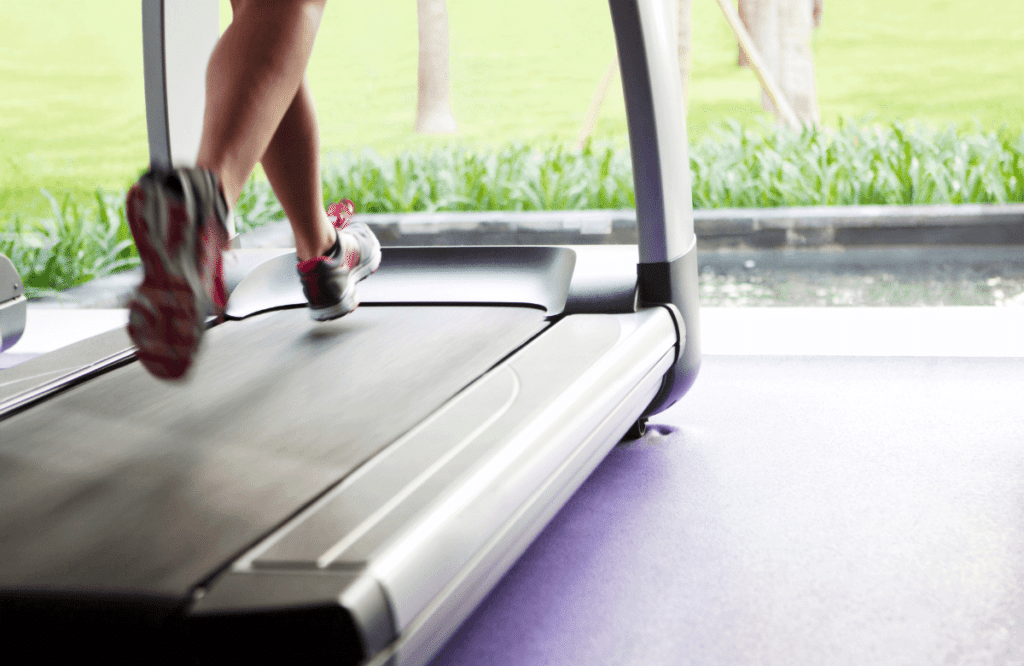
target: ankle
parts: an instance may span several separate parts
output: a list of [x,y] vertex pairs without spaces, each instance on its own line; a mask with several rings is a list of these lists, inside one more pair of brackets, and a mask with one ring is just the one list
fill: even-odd
[[216,186],[216,198],[215,209],[217,216],[225,230],[229,241],[236,236],[236,232],[233,211],[233,207],[229,202],[230,200],[225,192],[224,186],[213,173]]
[[317,228],[317,234],[311,235],[305,232],[309,227],[292,224],[296,243],[296,252],[299,262],[323,256],[330,256],[337,243],[341,242],[341,236],[325,218],[323,224]]

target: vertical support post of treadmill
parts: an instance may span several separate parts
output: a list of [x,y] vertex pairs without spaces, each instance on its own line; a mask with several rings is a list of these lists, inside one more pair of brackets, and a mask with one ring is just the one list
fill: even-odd
[[699,327],[699,290],[685,113],[677,54],[674,26],[670,25],[663,0],[609,0],[618,53],[626,107],[634,177],[639,249],[638,279],[640,302],[644,305],[669,305],[674,317],[680,314],[680,353],[674,366],[666,375],[664,384],[644,415],[655,414],[671,406],[693,385],[701,363]]
[[204,115],[206,68],[213,49],[219,37],[219,3],[208,0],[142,0],[142,19],[146,114],[151,168],[158,169],[194,165],[199,149]]

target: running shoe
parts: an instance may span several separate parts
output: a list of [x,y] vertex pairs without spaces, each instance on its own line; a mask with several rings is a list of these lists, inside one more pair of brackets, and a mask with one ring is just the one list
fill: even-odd
[[354,208],[352,202],[346,199],[339,203],[331,204],[326,211],[337,231],[336,242],[326,256],[319,256],[299,263],[297,268],[308,303],[311,318],[317,321],[326,321],[341,317],[355,310],[359,304],[355,285],[378,269],[381,259],[380,243],[366,224],[360,222],[350,223]]
[[152,375],[165,380],[182,379],[192,366],[204,333],[208,316],[221,314],[227,302],[223,279],[222,252],[228,244],[229,211],[215,175],[206,169],[180,168],[169,171],[149,171],[128,191],[127,216],[144,271],[144,278],[130,304],[128,333],[137,347],[137,358]]

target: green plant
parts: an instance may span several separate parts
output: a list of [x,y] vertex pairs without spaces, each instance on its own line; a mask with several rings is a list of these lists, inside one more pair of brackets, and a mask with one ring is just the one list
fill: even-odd
[[41,193],[48,200],[51,216],[29,222],[16,215],[3,226],[4,232],[0,234],[0,251],[10,257],[24,282],[26,295],[33,297],[50,294],[138,265],[138,259],[126,219],[123,195],[109,195],[100,190],[96,190],[93,206],[83,207],[67,195],[60,204],[47,190]]
[[694,208],[704,208],[824,205],[1005,203],[1024,201],[1024,134],[1015,137],[1008,132],[962,132],[953,127],[939,129],[896,122],[883,126],[842,121],[837,129],[809,128],[796,132],[781,128],[763,127],[759,133],[731,122],[719,127],[711,137],[690,148]]
[[285,215],[271,189],[266,182],[253,177],[249,179],[243,188],[233,213],[236,233],[243,233],[262,226],[269,223],[285,219]]
[[[732,121],[717,127],[712,136],[689,148],[694,208],[757,207],[823,205],[977,203],[1024,202],[1024,134],[967,132],[898,123],[879,125],[843,122],[835,129],[809,128],[796,132],[765,125],[753,130]],[[611,143],[589,143],[579,152],[557,144],[537,147],[515,142],[493,151],[457,146],[386,156],[370,151],[336,155],[325,161],[324,200],[353,199],[358,213],[388,213],[499,210],[629,209],[635,206],[630,152]],[[17,216],[0,226],[0,250],[12,258],[32,295],[66,288],[137,264],[124,213],[124,194],[96,193],[92,206],[80,206],[68,195],[61,204],[44,190],[51,215],[29,223]],[[284,214],[266,179],[253,178],[246,185],[234,212],[239,233],[285,218]]]
[[351,198],[360,212],[379,213],[494,210],[518,211],[610,208],[633,207],[632,175],[628,153],[614,148],[611,143],[589,144],[580,152],[558,145],[535,147],[514,143],[492,152],[464,147],[443,148],[424,153],[405,152],[387,159],[371,151],[335,156],[325,171],[324,182],[325,199]]

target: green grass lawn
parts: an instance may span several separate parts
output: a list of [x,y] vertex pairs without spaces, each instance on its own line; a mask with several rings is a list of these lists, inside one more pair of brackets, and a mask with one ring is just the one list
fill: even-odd
[[[480,146],[503,144],[512,140],[573,141],[597,83],[615,51],[606,4],[596,0],[450,2],[453,106],[461,131],[456,137],[428,138],[413,133],[416,89],[416,24],[414,3],[396,0],[331,0],[309,72],[320,114],[325,152],[372,148],[382,152],[454,142]],[[96,187],[125,188],[147,162],[141,57],[140,4],[137,0],[35,0],[0,4],[0,218],[41,213],[49,207],[39,188],[87,199]],[[936,0],[826,2],[824,25],[815,37],[819,100],[825,124],[835,124],[839,117],[918,120],[934,124],[978,125],[986,131],[1006,125],[1018,133],[1024,126],[1024,25],[1015,18],[1024,15],[1024,0],[1010,0],[992,5]],[[691,139],[703,138],[713,124],[730,117],[752,125],[763,120],[756,81],[749,71],[735,68],[736,49],[714,0],[693,0],[694,56],[689,117]],[[597,126],[596,136],[623,142],[626,128],[621,93],[616,81]],[[222,20],[230,20],[225,1]]]

